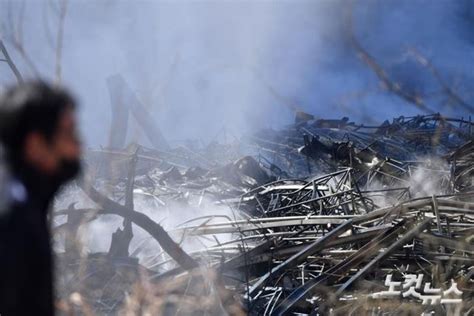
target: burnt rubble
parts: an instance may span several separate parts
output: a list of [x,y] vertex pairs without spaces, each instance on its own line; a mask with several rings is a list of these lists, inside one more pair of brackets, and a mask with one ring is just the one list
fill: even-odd
[[[311,114],[299,113],[294,124],[280,130],[265,130],[244,137],[239,143],[172,148],[161,138],[151,149],[140,145],[124,146],[124,135],[115,136],[114,147],[90,150],[86,155],[87,171],[84,179],[67,189],[76,193],[61,198],[69,207],[57,209],[53,212],[56,236],[63,248],[58,253],[58,292],[64,311],[79,310],[85,314],[148,313],[152,314],[235,315],[312,315],[381,314],[388,315],[438,313],[455,315],[472,312],[474,204],[472,187],[473,163],[473,124],[467,120],[445,118],[439,114],[395,119],[377,126],[358,125],[345,118],[338,120],[315,119]],[[110,216],[120,219],[121,223],[110,238],[109,251],[92,253],[80,241],[80,228]],[[89,201],[89,205],[77,207],[72,202],[78,197]],[[109,84],[123,84],[118,78]],[[146,235],[141,241],[133,242],[137,237]]]

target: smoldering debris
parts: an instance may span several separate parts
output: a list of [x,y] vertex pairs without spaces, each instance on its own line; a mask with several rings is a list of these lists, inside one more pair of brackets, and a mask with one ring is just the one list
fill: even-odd
[[[473,268],[474,193],[472,189],[472,123],[466,120],[446,118],[439,114],[395,119],[378,126],[357,125],[346,118],[339,120],[316,119],[310,114],[298,113],[295,123],[282,130],[265,130],[229,144],[195,145],[172,148],[160,137],[160,146],[149,148],[136,144],[125,146],[125,133],[113,138],[114,147],[89,150],[85,158],[87,169],[84,179],[71,186],[60,202],[54,212],[58,265],[57,275],[59,306],[64,312],[79,311],[86,314],[273,315],[303,314],[307,315],[380,314],[388,315],[434,313],[457,315],[472,312]],[[110,238],[109,248],[94,253],[83,233]],[[114,229],[82,229],[108,216],[116,219]],[[120,111],[130,110],[124,105]]]

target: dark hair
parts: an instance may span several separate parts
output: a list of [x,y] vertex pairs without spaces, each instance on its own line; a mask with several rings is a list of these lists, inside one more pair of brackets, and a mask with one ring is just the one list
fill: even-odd
[[47,140],[51,140],[57,129],[60,116],[67,108],[75,108],[75,104],[74,100],[69,93],[62,89],[51,86],[43,82],[37,81],[22,84],[8,89],[3,95],[0,100],[0,141],[3,145],[6,156],[10,163],[22,158],[22,150],[26,136],[31,132],[36,131],[44,135]]

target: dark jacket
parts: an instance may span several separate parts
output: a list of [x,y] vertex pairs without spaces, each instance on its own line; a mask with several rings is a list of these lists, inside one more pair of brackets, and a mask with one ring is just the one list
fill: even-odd
[[54,315],[53,300],[52,259],[50,240],[50,231],[47,216],[49,205],[57,188],[47,179],[36,174],[30,170],[24,170],[13,174],[3,185],[0,210],[0,312],[1,316],[22,315]]

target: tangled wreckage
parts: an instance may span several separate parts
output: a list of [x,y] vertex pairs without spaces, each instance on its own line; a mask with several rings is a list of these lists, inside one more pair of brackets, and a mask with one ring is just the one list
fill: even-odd
[[[118,76],[108,82],[128,94],[127,107],[115,101],[114,122],[123,126],[130,112],[150,138],[151,148],[137,145],[124,146],[126,130],[119,129],[112,135],[111,148],[90,150],[86,155],[87,171],[83,179],[68,188],[56,206],[53,216],[58,262],[58,294],[63,312],[79,311],[87,315],[101,314],[198,315],[368,315],[467,315],[473,312],[474,197],[473,192],[473,125],[470,120],[446,118],[440,115],[400,117],[376,126],[357,125],[346,118],[339,120],[322,120],[305,113],[298,113],[294,124],[278,131],[264,130],[228,144],[211,143],[208,147],[186,146],[171,149],[144,109]],[[80,236],[95,222],[106,223],[96,230],[102,239],[109,240],[108,251],[88,251]],[[112,219],[120,221],[115,232],[105,228]]]

